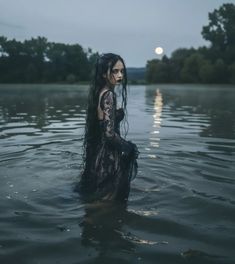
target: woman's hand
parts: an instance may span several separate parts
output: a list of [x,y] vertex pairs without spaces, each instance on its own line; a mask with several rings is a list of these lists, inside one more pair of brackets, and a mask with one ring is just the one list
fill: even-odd
[[123,108],[118,108],[120,109],[116,109],[116,117],[119,122],[124,118],[124,112]]
[[127,141],[127,143],[128,143],[126,148],[122,153],[122,157],[126,158],[135,157],[133,158],[137,159],[140,152],[138,150],[137,145],[131,142],[132,141]]
[[133,153],[135,158],[137,159],[140,152],[139,153],[137,145],[130,141],[128,141],[132,148],[131,154],[132,153]]

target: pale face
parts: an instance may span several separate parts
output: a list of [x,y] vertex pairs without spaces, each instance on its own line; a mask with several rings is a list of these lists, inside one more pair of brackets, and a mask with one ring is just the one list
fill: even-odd
[[107,79],[107,84],[110,86],[114,86],[120,84],[122,82],[124,75],[124,66],[123,64],[119,59],[113,67],[111,71],[109,70],[107,74],[106,76],[105,74],[106,81]]

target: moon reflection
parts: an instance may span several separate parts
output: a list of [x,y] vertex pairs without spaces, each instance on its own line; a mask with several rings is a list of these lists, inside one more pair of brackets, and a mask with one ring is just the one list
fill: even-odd
[[151,133],[150,141],[150,145],[153,147],[159,147],[160,136],[159,138],[159,136],[162,119],[161,118],[162,111],[163,105],[163,101],[162,94],[159,89],[157,89],[154,102],[154,110],[155,112],[153,116],[154,121],[153,122],[153,129]]

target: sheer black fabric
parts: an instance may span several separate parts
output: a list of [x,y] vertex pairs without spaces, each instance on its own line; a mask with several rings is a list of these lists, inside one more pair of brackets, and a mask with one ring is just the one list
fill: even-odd
[[128,197],[130,189],[130,181],[136,177],[138,166],[137,162],[138,152],[137,146],[130,141],[127,141],[120,136],[120,122],[124,117],[124,113],[123,108],[116,110],[116,97],[114,91],[108,90],[103,93],[100,102],[100,108],[102,109],[104,116],[103,120],[99,120],[100,140],[96,147],[94,145],[96,156],[87,158],[91,161],[88,168],[87,166],[82,175],[80,183],[80,191],[86,195],[92,195],[95,199],[110,200],[126,200]]

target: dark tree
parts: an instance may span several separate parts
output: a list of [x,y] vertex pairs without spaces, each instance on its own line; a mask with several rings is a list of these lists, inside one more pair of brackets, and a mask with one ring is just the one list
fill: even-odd
[[211,48],[214,52],[214,56],[224,58],[225,62],[230,63],[235,60],[235,5],[231,3],[223,4],[219,9],[215,9],[213,12],[209,13],[209,24],[203,27],[202,31],[202,35],[204,39],[211,42]]
[[13,83],[17,82],[24,83],[29,83],[62,82],[67,82],[71,83],[81,81],[89,81],[90,79],[91,69],[97,55],[96,53],[93,54],[90,48],[87,52],[78,44],[72,44],[74,45],[67,44],[48,42],[46,38],[42,37],[34,38],[21,42],[14,39],[10,40],[4,37],[0,37],[0,82],[7,83]]

